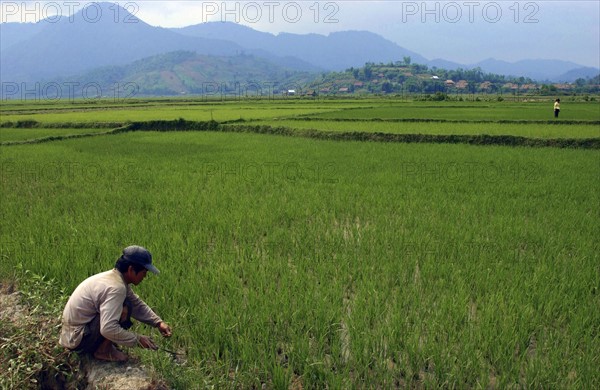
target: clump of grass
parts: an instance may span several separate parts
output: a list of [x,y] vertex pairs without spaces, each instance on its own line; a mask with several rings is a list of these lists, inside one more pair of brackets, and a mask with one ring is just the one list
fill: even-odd
[[[60,315],[67,297],[54,281],[28,271],[23,271],[22,276],[18,278],[19,286],[19,297],[18,302],[14,302],[22,307],[23,315],[0,319],[0,371],[4,373],[0,378],[0,388],[25,389],[73,389],[78,388],[82,381],[79,371],[79,359],[75,354],[71,354],[57,343],[60,330]],[[4,283],[0,285],[2,291],[9,293],[14,290],[14,284]]]
[[0,128],[35,128],[39,126],[39,122],[38,122],[34,120],[19,120],[14,123],[10,121],[0,123]]

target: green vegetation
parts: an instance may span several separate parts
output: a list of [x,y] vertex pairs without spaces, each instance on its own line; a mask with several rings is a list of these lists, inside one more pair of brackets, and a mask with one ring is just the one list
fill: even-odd
[[5,128],[0,130],[0,142],[13,141],[18,141],[31,140],[49,137],[61,137],[73,135],[90,134],[105,132],[107,129],[98,128],[90,129],[85,129],[69,128],[65,129],[47,128],[30,128],[26,129],[18,128]]
[[[468,122],[489,121],[544,121],[558,123],[552,116],[552,106],[547,102],[542,103],[538,102],[522,103],[509,102],[501,103],[477,102],[448,103],[414,102],[381,104],[351,109],[338,110],[310,116],[313,118],[326,119],[341,119],[345,120],[352,119],[366,120],[379,119],[427,119],[456,120]],[[561,121],[600,121],[600,110],[598,104],[574,102],[572,103],[564,102],[564,108],[561,112]]]
[[197,121],[214,120],[218,121],[295,118],[302,115],[302,120],[315,118],[329,120],[423,119],[458,120],[466,122],[493,121],[543,121],[557,123],[577,121],[600,122],[600,108],[596,102],[583,102],[565,98],[562,102],[561,118],[554,122],[552,106],[554,99],[548,98],[541,102],[422,102],[409,100],[368,98],[362,99],[324,99],[291,97],[286,99],[270,100],[216,100],[205,99],[103,100],[60,102],[54,108],[50,102],[5,102],[0,109],[2,117],[0,124],[13,123],[20,121],[33,120],[44,123],[75,122],[91,125],[99,123],[116,122],[183,119]]
[[[56,341],[59,336],[61,308],[66,302],[68,297],[55,280],[48,280],[44,277],[12,265],[12,273],[7,269],[3,272],[2,277],[10,276],[12,280],[6,283],[0,283],[0,306],[2,310],[0,317],[0,368],[3,373],[0,377],[0,389],[19,389],[60,388],[67,389],[76,388],[82,379],[79,370],[79,360],[77,355],[67,353]],[[17,278],[21,283],[17,294],[14,283]],[[4,245],[2,255],[6,256]]]
[[[250,55],[242,54],[235,56],[220,56],[199,55],[193,52],[177,51],[140,60],[125,66],[111,66],[98,69],[85,75],[85,80],[100,85],[102,91],[113,91],[115,85],[121,85],[119,96],[155,95],[162,96],[188,94],[210,95],[215,94],[241,94],[251,96],[280,92],[287,85],[298,85],[306,83],[314,77],[312,73],[295,71],[272,63],[264,59]],[[83,91],[75,90],[75,96],[81,96]],[[81,86],[87,84],[80,79],[76,79]]]
[[410,56],[401,61],[385,64],[368,63],[359,68],[350,68],[343,72],[332,72],[326,73],[308,85],[307,89],[316,91],[322,94],[332,94],[336,95],[345,94],[371,95],[376,94],[428,94],[425,100],[459,100],[468,99],[469,94],[477,94],[485,98],[492,96],[496,98],[506,95],[527,96],[543,95],[547,96],[589,93],[596,94],[600,91],[600,75],[587,80],[579,78],[574,84],[548,84],[538,83],[529,78],[507,76],[483,72],[480,68],[448,70],[435,67],[429,68],[425,65],[411,63]]
[[[182,118],[207,122],[147,122],[152,119],[177,119],[187,104],[151,102],[152,109],[95,109],[55,113],[47,106],[42,113],[17,115],[4,106],[3,121],[38,120],[35,129],[11,129],[10,136],[63,122],[124,121],[127,132],[27,145],[1,146],[0,278],[10,277],[16,264],[54,279],[69,292],[85,277],[111,267],[123,247],[135,243],[149,247],[161,272],[135,288],[174,327],[173,339],[157,341],[167,349],[186,351],[187,365],[179,365],[163,352],[135,351],[145,363],[154,365],[177,388],[213,387],[320,388],[490,387],[595,388],[599,386],[600,279],[598,150],[493,146],[333,141],[291,136],[304,129],[334,132],[396,132],[391,126],[411,126],[418,134],[479,135],[476,127],[493,129],[499,135],[526,133],[531,139],[589,138],[597,141],[597,104],[573,104],[571,120],[581,123],[556,125],[540,123],[548,118],[548,103],[477,103],[449,108],[442,103],[378,101],[295,101],[198,103]],[[385,122],[409,118],[461,120],[463,122]]]
[[366,132],[375,132],[401,134],[440,134],[447,135],[456,134],[475,135],[479,134],[500,135],[512,135],[533,138],[592,138],[600,136],[600,132],[597,125],[556,125],[542,124],[484,123],[420,122],[358,121],[341,121],[313,120],[309,121],[295,120],[283,120],[273,121],[266,120],[251,122],[258,125],[281,126],[298,129],[315,129],[321,131]]
[[529,78],[507,76],[483,72],[480,68],[448,70],[411,63],[410,59],[384,64],[367,63],[363,66],[339,72],[320,72],[318,68],[292,58],[281,58],[275,63],[259,57],[242,53],[235,56],[219,56],[201,55],[187,51],[175,51],[145,58],[126,65],[105,66],[74,77],[61,78],[50,83],[34,82],[20,85],[13,83],[1,92],[3,100],[31,98],[53,100],[99,100],[104,99],[127,100],[131,98],[201,96],[212,99],[259,98],[284,98],[289,96],[342,97],[407,96],[411,99],[427,101],[503,101],[507,99],[523,100],[561,96],[568,97],[578,96],[585,101],[597,101],[597,95],[600,91],[600,75],[586,79],[580,78],[571,83],[550,83],[537,82]]
[[[83,124],[93,124],[99,122],[116,122],[162,120],[171,120],[182,118],[189,120],[207,121],[211,120],[224,121],[242,119],[259,119],[317,113],[323,110],[317,103],[297,104],[293,102],[273,105],[271,101],[266,101],[254,103],[228,103],[198,102],[191,104],[184,100],[175,104],[162,106],[156,103],[131,108],[124,105],[99,104],[95,105],[80,105],[71,109],[59,110],[42,110],[38,111],[33,107],[11,111],[7,109],[2,113],[2,122],[16,122],[26,120],[33,120],[44,123],[77,122]],[[338,103],[329,109],[340,109]]]

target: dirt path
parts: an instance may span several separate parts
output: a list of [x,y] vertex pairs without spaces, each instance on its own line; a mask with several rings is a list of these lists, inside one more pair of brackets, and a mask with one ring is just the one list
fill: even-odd
[[152,379],[145,367],[137,363],[130,363],[121,364],[102,362],[91,359],[82,359],[82,364],[86,380],[88,384],[87,389],[100,389],[123,390],[158,390],[169,389],[166,385]]

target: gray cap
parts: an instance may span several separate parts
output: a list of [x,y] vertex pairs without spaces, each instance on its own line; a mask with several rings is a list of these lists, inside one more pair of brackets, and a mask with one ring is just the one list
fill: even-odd
[[152,255],[148,250],[143,247],[135,245],[126,247],[123,251],[122,259],[144,266],[148,270],[158,275],[160,271],[152,264]]

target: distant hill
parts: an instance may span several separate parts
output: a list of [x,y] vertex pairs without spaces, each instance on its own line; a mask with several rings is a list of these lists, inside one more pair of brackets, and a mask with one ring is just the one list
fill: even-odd
[[435,67],[449,70],[462,69],[470,69],[481,68],[483,71],[513,77],[521,77],[530,78],[537,81],[564,82],[572,82],[579,78],[591,78],[598,74],[600,70],[596,68],[584,67],[575,63],[567,61],[555,60],[531,59],[518,61],[513,63],[505,61],[493,59],[489,59],[473,64],[461,64],[441,59],[436,59],[424,63],[430,67]]
[[186,36],[198,37],[212,39],[221,39],[234,42],[247,49],[261,49],[268,48],[273,45],[276,40],[276,36],[269,33],[257,31],[249,27],[243,25],[230,22],[208,22],[180,28],[171,28],[170,30]]
[[222,56],[246,53],[265,58],[283,67],[303,71],[341,70],[354,66],[362,66],[365,62],[394,61],[410,55],[415,61],[426,61],[419,54],[411,52],[373,33],[354,31],[333,33],[327,36],[315,34],[300,35],[283,33],[276,36],[233,23],[205,23],[178,29],[167,29],[151,26],[129,13],[123,8],[119,8],[120,21],[115,22],[114,18],[116,5],[111,3],[98,3],[102,17],[92,24],[83,14],[83,10],[70,17],[65,17],[57,22],[42,21],[34,24],[7,23],[0,25],[2,36],[2,53],[0,73],[2,79],[16,82],[25,81],[53,80],[59,77],[76,74],[101,66],[123,65],[142,58],[178,50],[194,51],[200,54]]
[[[115,7],[110,3],[98,3],[102,10],[102,17],[96,22],[92,23],[85,19],[81,11],[71,18],[65,17],[56,23],[42,22],[27,27],[38,29],[37,33],[33,34],[16,44],[9,44],[8,48],[2,51],[0,62],[0,74],[3,81],[35,81],[75,74],[101,66],[112,65],[123,65],[149,56],[176,50],[192,50],[202,54],[221,55],[234,55],[242,50],[241,46],[228,41],[183,36],[167,29],[150,26],[121,8],[119,22],[114,22],[114,12],[108,7]],[[13,37],[16,29],[22,27],[11,24],[2,25],[2,36],[6,33]]]
[[22,43],[43,30],[43,28],[47,26],[47,23],[43,22],[36,23],[0,23],[0,53],[11,47]]
[[557,81],[564,82],[573,82],[579,79],[590,79],[596,77],[600,74],[600,70],[596,68],[586,67],[582,67],[584,68],[580,68],[569,70],[571,71],[566,72],[561,75],[556,77]]
[[[65,79],[60,82],[71,82],[81,86],[94,82],[100,85],[102,91],[113,91],[116,85],[124,91],[119,96],[132,91],[129,87],[136,86],[135,95],[160,95],[164,96],[193,94],[204,95],[250,95],[263,94],[268,95],[304,84],[316,76],[311,73],[294,71],[280,66],[261,58],[244,54],[233,56],[209,56],[187,51],[177,51],[145,58],[123,66],[111,66],[99,68],[76,77]],[[81,96],[80,91],[74,90],[74,96]]]
[[[525,60],[514,63],[493,59],[489,59],[476,64],[464,65],[442,59],[429,61],[417,53],[408,50],[376,34],[366,31],[345,31],[332,33],[328,35],[281,33],[277,35],[257,31],[245,26],[228,22],[213,22],[172,29],[151,26],[114,3],[92,3],[99,8],[101,17],[92,21],[84,13],[84,9],[72,16],[35,23],[0,23],[0,77],[3,82],[45,82],[61,80],[88,72],[101,67],[121,67],[138,60],[176,51],[185,51],[207,56],[242,58],[244,54],[263,59],[273,66],[291,71],[311,72],[342,71],[367,64],[396,63],[410,56],[412,64],[422,64],[442,69],[480,69],[485,72],[529,78],[541,81],[573,81],[578,78],[593,77],[597,69],[586,68],[571,62],[555,60]],[[115,21],[115,14],[119,14],[119,19]],[[273,78],[280,79],[278,72]]]
[[171,30],[184,35],[211,39],[218,38],[235,42],[251,51],[256,50],[266,51],[276,56],[294,57],[300,60],[326,70],[342,70],[352,67],[361,66],[368,62],[387,62],[400,60],[405,56],[410,56],[414,62],[424,63],[428,60],[418,54],[410,51],[376,34],[366,31],[348,31],[332,33],[326,36],[317,34],[299,34],[281,33],[277,35],[257,31],[245,26],[229,22],[210,22]]
[[468,69],[472,67],[462,64],[460,64],[455,62],[449,61],[442,59],[435,59],[430,61],[429,61],[425,64],[432,68],[434,67],[443,69],[452,70],[461,68],[466,69]]
[[479,67],[484,71],[508,76],[521,77],[528,77],[540,81],[548,80],[555,81],[562,81],[557,79],[563,74],[573,69],[580,68],[582,66],[572,62],[557,60],[522,60],[514,63],[493,59],[488,59],[477,63],[471,67]]

